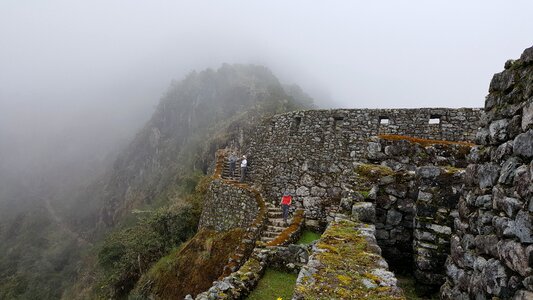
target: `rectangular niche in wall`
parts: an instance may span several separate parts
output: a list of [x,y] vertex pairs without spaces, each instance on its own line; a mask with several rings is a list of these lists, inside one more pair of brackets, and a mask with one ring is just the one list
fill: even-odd
[[294,117],[293,122],[291,124],[291,132],[297,132],[300,126],[302,118],[300,117]]
[[379,119],[379,124],[382,125],[389,125],[390,123],[390,121],[388,117],[384,116],[380,116]]
[[429,120],[429,124],[440,124],[441,122],[441,116],[439,115],[431,115]]
[[337,116],[333,117],[333,129],[336,130],[340,130],[342,125],[343,120],[344,122],[344,117],[340,116]]

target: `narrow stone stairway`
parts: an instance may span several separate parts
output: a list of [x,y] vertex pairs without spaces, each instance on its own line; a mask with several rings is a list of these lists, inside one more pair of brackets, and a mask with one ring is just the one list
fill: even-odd
[[227,158],[224,158],[224,166],[222,172],[222,178],[229,180],[235,181],[239,181],[241,174],[240,162],[237,162],[233,176],[232,177],[230,173],[229,162]]
[[[292,221],[291,217],[287,219],[287,227],[284,223],[282,215],[282,210],[280,206],[276,206],[270,203],[266,203],[268,223],[261,236],[261,241],[267,244],[275,239],[285,230]],[[221,172],[219,173],[222,179],[223,179],[228,183],[243,189],[252,189],[246,181],[240,184],[239,180],[241,175],[240,162],[237,162],[234,174],[230,174],[229,162],[227,155],[221,155],[218,162],[218,167]],[[238,248],[232,258],[233,261],[240,262],[243,258],[244,248],[242,249]]]
[[[267,206],[268,218],[268,222],[266,230],[262,233],[261,242],[268,243],[275,239],[284,229],[289,226],[285,226],[282,216],[282,211],[281,207],[273,205],[269,203]],[[288,218],[287,223],[290,224],[292,220]]]

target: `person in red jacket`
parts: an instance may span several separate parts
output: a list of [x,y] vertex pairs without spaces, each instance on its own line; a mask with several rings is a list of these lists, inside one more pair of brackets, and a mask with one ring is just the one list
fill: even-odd
[[281,203],[283,214],[283,218],[285,226],[287,226],[287,220],[288,216],[289,208],[292,202],[292,198],[289,192],[287,190],[282,197],[281,201],[280,205]]

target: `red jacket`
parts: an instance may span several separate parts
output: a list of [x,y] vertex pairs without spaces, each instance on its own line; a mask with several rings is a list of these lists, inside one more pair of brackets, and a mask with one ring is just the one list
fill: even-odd
[[283,196],[282,199],[281,204],[291,205],[292,199],[293,198],[289,195],[285,196]]

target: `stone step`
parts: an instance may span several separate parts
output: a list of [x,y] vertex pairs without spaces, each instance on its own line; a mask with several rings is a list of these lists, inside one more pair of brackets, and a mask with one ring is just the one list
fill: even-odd
[[267,243],[273,240],[274,240],[274,238],[268,237],[261,237],[261,241]]
[[268,213],[268,217],[271,218],[278,218],[282,217],[282,212],[277,212],[269,211]]
[[[287,227],[285,226],[284,225],[285,222],[284,222],[283,218],[269,218],[269,220],[268,220],[270,225],[281,227]],[[291,224],[292,219],[288,219],[287,222],[287,224]]]
[[278,207],[268,207],[268,210],[274,212],[282,212],[282,209]]
[[267,231],[281,232],[282,231],[286,228],[285,227],[277,226],[268,225],[267,227]]
[[263,236],[266,237],[276,237],[282,232],[267,231],[263,233]]

